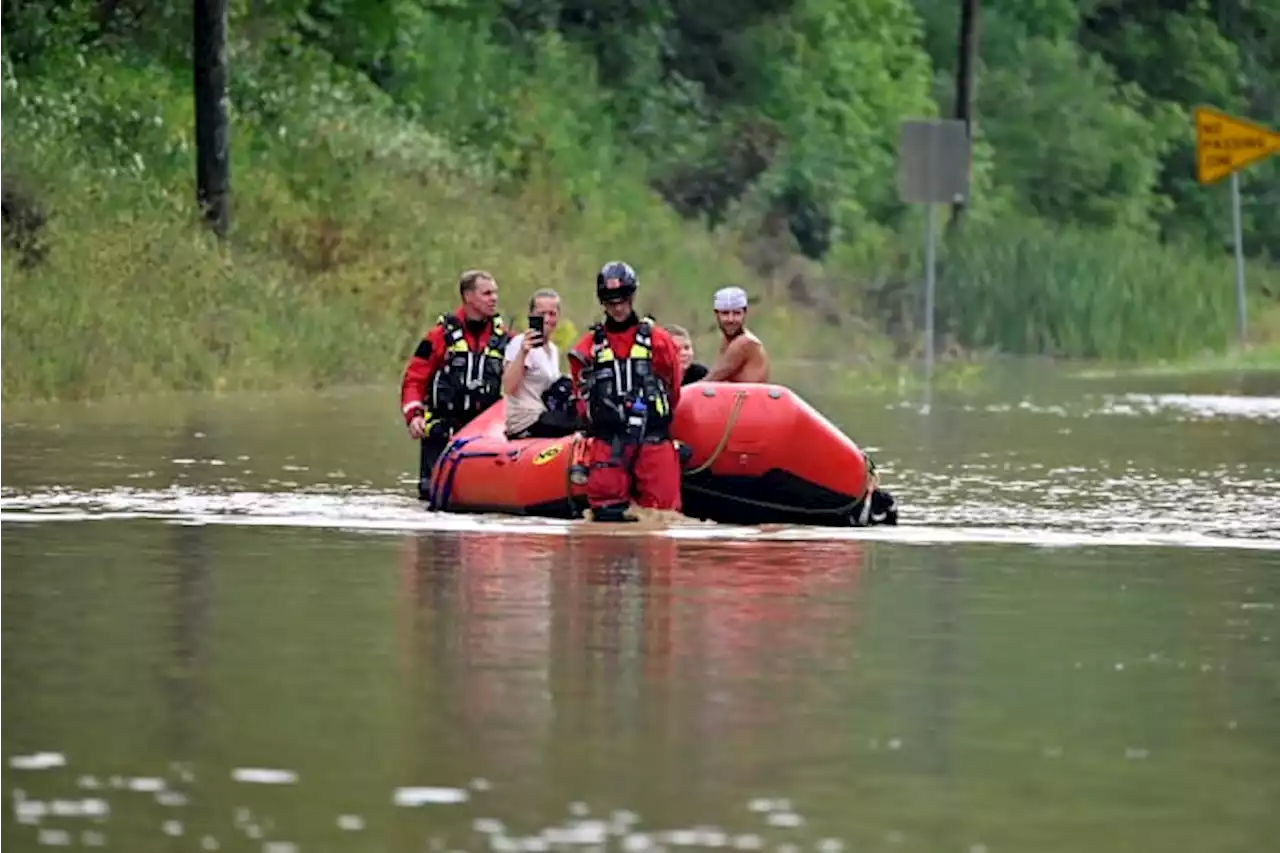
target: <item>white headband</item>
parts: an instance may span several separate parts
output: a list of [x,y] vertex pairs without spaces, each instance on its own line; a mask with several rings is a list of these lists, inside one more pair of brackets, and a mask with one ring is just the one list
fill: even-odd
[[748,300],[745,291],[739,287],[727,287],[716,291],[714,298],[714,311],[725,311],[741,309],[745,310],[748,306]]

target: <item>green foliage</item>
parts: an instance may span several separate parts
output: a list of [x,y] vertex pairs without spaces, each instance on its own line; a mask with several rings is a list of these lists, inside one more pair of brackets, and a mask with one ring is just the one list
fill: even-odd
[[986,132],[997,153],[997,182],[1011,187],[1030,212],[1052,221],[1145,231],[1154,229],[1154,218],[1168,202],[1155,191],[1161,156],[1169,147],[1180,117],[1165,110],[1152,119],[1145,116],[1152,110],[1141,90],[1131,84],[1117,85],[1112,70],[1095,56],[1083,53],[1073,44],[1035,37],[1021,43],[1017,65],[993,70],[983,80],[978,106]]
[[[1000,0],[983,8],[980,120],[1002,124],[1009,137],[1002,141],[991,131],[1001,161],[1023,160],[1007,180],[1035,182],[1040,194],[1044,173],[1055,171],[1047,186],[1054,197],[1054,220],[1095,224],[1117,221],[1144,231],[1154,226],[1162,238],[1220,249],[1229,241],[1230,214],[1224,193],[1200,186],[1195,178],[1193,107],[1204,104],[1266,123],[1280,116],[1280,3],[1228,0],[1179,0],[1171,5],[1129,0],[1082,6],[1058,0],[1029,4]],[[1247,251],[1254,257],[1280,257],[1280,168],[1273,159],[1241,173]],[[935,0],[917,0],[931,28],[930,53],[941,67],[954,67],[954,9]],[[1116,169],[1115,181],[1098,180]],[[1068,175],[1055,173],[1065,165]]]
[[[1153,356],[1183,357],[1229,345],[1234,335],[1235,304],[1230,265],[1206,251],[1171,251],[1113,230],[1056,227],[1034,220],[973,232],[947,253],[939,288],[939,316],[964,346],[994,348],[1007,352],[1131,360]],[[1254,292],[1280,287],[1280,273],[1259,268],[1249,271]]]
[[73,78],[20,78],[6,61],[5,172],[22,175],[52,214],[41,234],[47,257],[27,268],[19,251],[3,253],[5,398],[75,397],[179,388],[206,389],[394,379],[430,318],[455,301],[457,272],[481,264],[496,272],[510,313],[534,288],[550,285],[562,290],[568,312],[582,320],[594,313],[591,284],[598,264],[612,255],[642,257],[643,305],[667,320],[687,322],[706,307],[722,275],[747,278],[728,247],[684,224],[640,183],[624,208],[606,207],[592,197],[575,207],[554,184],[533,181],[503,193],[486,187],[487,172],[405,117],[385,94],[308,47],[291,50],[287,64],[274,64],[243,43],[238,47],[232,175],[236,179],[230,244],[223,250],[196,223],[189,173],[190,120],[179,119],[190,96],[161,66],[90,54]]
[[[664,319],[702,328],[709,291],[732,279],[761,297],[752,319],[803,345],[855,336],[879,353],[871,329],[888,330],[907,352],[920,325],[920,211],[903,208],[895,194],[898,121],[952,112],[958,5],[937,0],[523,0],[231,0],[230,31],[232,234],[227,247],[213,246],[199,228],[194,204],[189,2],[4,0],[5,192],[4,395],[74,395],[133,389],[389,378],[463,267],[493,267],[510,299],[543,284],[560,288],[579,324],[592,312],[588,283],[603,258],[625,255],[640,267],[649,305]],[[1265,121],[1280,114],[1280,2],[1099,3],[994,1],[982,8],[971,205],[944,255],[943,326],[964,346],[1077,356],[1172,357],[1226,344],[1232,324],[1226,190],[1194,182],[1191,108],[1202,102]],[[1280,166],[1273,160],[1241,175],[1251,294],[1263,316],[1274,316],[1280,293],[1271,259],[1280,255]],[[83,343],[73,354],[55,343],[70,334]]]
[[930,71],[926,55],[919,49],[920,22],[906,0],[801,0],[793,11],[791,27],[765,27],[759,40],[770,70],[763,88],[763,111],[781,127],[788,143],[783,156],[766,178],[789,213],[790,226],[807,256],[822,257],[834,242],[846,240],[888,219],[898,207],[892,181],[899,122],[907,117],[934,113],[928,97]]

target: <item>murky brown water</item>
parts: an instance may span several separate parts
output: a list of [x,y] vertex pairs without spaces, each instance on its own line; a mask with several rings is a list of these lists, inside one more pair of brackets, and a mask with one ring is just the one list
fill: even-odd
[[16,850],[63,844],[133,850],[626,850],[722,847],[783,853],[861,851],[1267,850],[1280,830],[1280,378],[1065,383],[1033,373],[993,393],[936,396],[926,417],[916,401],[848,394],[809,398],[875,452],[904,508],[900,528],[865,531],[691,527],[610,536],[582,524],[427,515],[411,497],[414,450],[397,428],[393,391],[6,409],[3,442],[4,838]]

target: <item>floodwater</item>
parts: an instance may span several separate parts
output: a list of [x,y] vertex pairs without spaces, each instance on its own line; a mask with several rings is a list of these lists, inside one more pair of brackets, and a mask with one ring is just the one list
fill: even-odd
[[416,452],[399,427],[394,389],[154,400],[73,406],[6,407],[3,434],[4,841],[17,850],[61,846],[148,850],[628,851],[722,848],[753,851],[1264,851],[1280,831],[1280,375],[1075,381],[1029,367],[990,389],[918,399],[868,394],[811,376],[808,399],[872,450],[903,511],[900,527],[871,529],[733,528],[696,524],[607,534],[586,523],[430,515],[412,497]]

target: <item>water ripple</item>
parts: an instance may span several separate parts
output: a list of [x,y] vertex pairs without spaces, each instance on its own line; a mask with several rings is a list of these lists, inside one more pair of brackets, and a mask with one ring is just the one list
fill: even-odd
[[152,519],[180,524],[302,527],[391,532],[425,531],[565,534],[569,529],[607,531],[609,535],[655,535],[681,539],[809,541],[839,539],[883,540],[912,544],[983,542],[1066,547],[1084,545],[1165,545],[1179,547],[1223,547],[1280,550],[1280,483],[1242,479],[1227,491],[1192,481],[1167,483],[1154,478],[1104,478],[1082,484],[1069,468],[1037,478],[1001,479],[975,472],[952,475],[909,471],[894,472],[895,490],[904,509],[901,527],[861,529],[790,526],[744,527],[685,521],[659,528],[603,527],[580,521],[428,512],[418,501],[398,493],[369,491],[229,492],[180,486],[157,490],[118,488],[83,491],[59,488],[26,492],[8,491],[0,501],[0,521],[27,522]]
[[[1280,397],[1160,393],[1089,394],[1061,402],[1022,400],[985,404],[972,400],[953,407],[961,416],[963,441],[948,443],[946,453],[928,446],[890,448],[880,460],[884,484],[900,501],[902,526],[896,529],[849,530],[788,527],[747,528],[709,525],[691,521],[655,532],[673,538],[810,540],[853,537],[916,543],[959,542],[1013,542],[1055,546],[1110,544],[1275,548],[1280,535],[1280,463],[1251,449],[1266,445],[1271,424],[1280,420]],[[173,523],[308,527],[374,531],[485,531],[560,534],[578,525],[543,519],[432,514],[410,495],[415,477],[403,471],[398,491],[385,477],[378,483],[351,477],[328,462],[321,467],[290,456],[274,464],[255,452],[255,467],[299,475],[310,483],[279,479],[253,480],[249,453],[224,454],[227,460],[171,452],[127,462],[117,454],[110,465],[125,470],[121,482],[173,477],[150,488],[124,486],[0,488],[0,518],[9,522],[157,519]],[[1198,445],[1210,449],[1244,447],[1251,456],[1230,453],[1206,460],[1181,445],[1136,461],[1109,454],[1096,437],[1059,447],[1056,434],[1076,430],[1089,418],[1138,418],[1116,430],[1107,425],[1102,442],[1114,434],[1133,456],[1170,439],[1166,431],[1147,441],[1151,422],[1219,421],[1222,435]],[[1030,434],[1031,447],[1008,446],[1007,436],[987,433],[990,413]],[[192,469],[217,466],[216,480]],[[1044,418],[1063,424],[1048,427],[1027,424]],[[1081,459],[1069,465],[1061,461],[1074,449]],[[176,468],[157,476],[161,458]],[[889,408],[913,408],[916,404],[903,401]]]
[[[841,853],[849,848],[849,840],[810,830],[810,821],[790,798],[758,796],[746,800],[741,825],[732,827],[709,823],[672,827],[653,826],[634,811],[617,807],[597,814],[586,801],[569,802],[563,818],[523,833],[494,816],[477,816],[470,821],[470,835],[452,838],[447,829],[435,828],[424,849],[446,851],[488,850],[494,853],[547,853],[552,850],[581,848],[587,850],[619,849],[633,853],[664,850],[670,847],[753,851],[771,848],[784,853]],[[71,846],[78,840],[84,846],[106,846],[113,817],[137,827],[136,800],[123,799],[114,806],[105,799],[34,799],[21,788],[13,788],[11,799],[16,823],[29,827],[37,844],[44,846]],[[198,833],[200,850],[214,851],[242,836],[259,843],[262,850],[277,853],[300,853],[304,845],[279,836],[284,830],[265,810],[237,807],[223,827],[204,825]],[[488,791],[492,786],[475,779],[468,787],[432,786],[395,788],[387,802],[391,807],[454,806],[472,801],[468,788]],[[387,814],[363,814],[347,811],[335,814],[331,824],[346,833],[363,833]],[[156,835],[179,838],[189,835],[184,822],[166,817],[153,825]],[[156,779],[166,789],[192,781],[189,771],[174,779]],[[884,837],[903,841],[906,832],[891,827],[884,830]],[[22,767],[21,755],[10,758],[11,767]],[[501,802],[485,802],[480,808],[501,808]],[[306,789],[298,789],[292,796],[306,796]],[[974,842],[969,849],[982,849],[982,842]],[[83,829],[85,819],[96,829]],[[294,771],[278,771],[296,779]],[[57,819],[79,820],[60,824]]]

